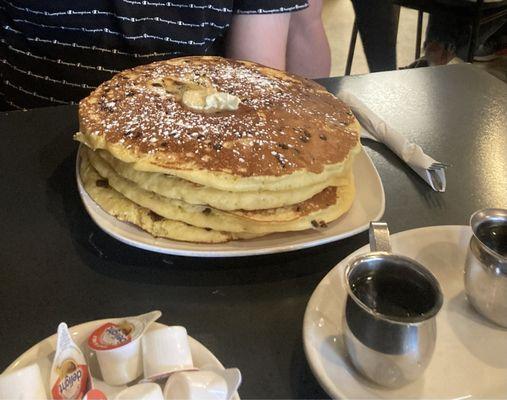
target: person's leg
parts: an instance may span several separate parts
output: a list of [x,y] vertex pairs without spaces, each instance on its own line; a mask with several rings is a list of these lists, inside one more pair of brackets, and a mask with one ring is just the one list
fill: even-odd
[[[424,56],[410,64],[407,68],[423,66],[444,65],[450,62],[453,58],[457,56],[464,60],[467,58],[469,40],[472,27],[470,20],[458,17],[452,7],[445,10],[431,14],[430,13],[424,46]],[[485,24],[479,28],[479,32],[476,43],[476,50],[490,37],[501,28],[504,20],[501,19]]]
[[451,59],[455,57],[457,44],[461,37],[467,34],[468,26],[465,24],[450,11],[445,13],[438,13],[430,14],[427,27],[426,38],[424,45],[424,57],[428,65],[446,65]]
[[[474,60],[487,61],[495,57],[487,57],[488,52],[493,56],[498,45],[497,40],[499,38],[502,28],[507,22],[507,15],[480,26],[474,49],[475,53],[478,57],[474,56]],[[465,59],[468,53],[470,34],[470,30],[467,30],[457,43],[456,53],[460,58]],[[496,12],[495,10],[491,10],[484,13],[486,15]]]
[[396,45],[399,15],[400,8],[392,3],[388,0],[351,0],[355,11],[357,25],[362,41],[370,72],[383,71],[396,69]]
[[329,77],[331,65],[331,57],[329,45],[322,21],[322,12],[323,0],[309,0],[309,7],[301,11],[292,13],[290,21],[287,47],[286,64],[287,71],[309,78]]

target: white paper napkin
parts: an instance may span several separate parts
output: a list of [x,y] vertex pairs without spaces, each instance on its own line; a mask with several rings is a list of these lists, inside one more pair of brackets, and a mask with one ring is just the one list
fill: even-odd
[[426,154],[424,152],[420,146],[407,140],[404,136],[390,126],[378,115],[373,112],[356,96],[351,92],[347,90],[343,90],[338,93],[338,97],[348,104],[351,108],[361,125],[361,137],[371,139],[383,143],[388,147],[409,166],[436,191],[441,192],[445,192],[446,186],[445,168],[438,168],[434,169],[435,176],[432,177],[429,169],[431,165],[438,162]]

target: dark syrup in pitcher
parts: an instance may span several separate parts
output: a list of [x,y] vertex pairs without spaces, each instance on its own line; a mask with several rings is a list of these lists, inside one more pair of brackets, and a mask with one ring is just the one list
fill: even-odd
[[485,245],[492,250],[499,254],[503,257],[507,257],[507,224],[501,222],[491,221],[485,221],[478,226],[476,230],[476,237]]
[[422,316],[433,308],[435,304],[436,294],[434,289],[431,284],[420,277],[416,272],[409,270],[404,270],[389,266],[387,266],[382,271],[371,271],[366,275],[358,276],[356,280],[351,284],[351,289],[358,299],[369,308],[377,313],[390,317],[405,318],[409,319]]

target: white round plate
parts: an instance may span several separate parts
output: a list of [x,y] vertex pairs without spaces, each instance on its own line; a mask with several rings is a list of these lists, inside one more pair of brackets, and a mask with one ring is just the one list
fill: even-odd
[[343,270],[348,260],[355,255],[368,252],[369,246],[362,247],[331,270],[319,284],[311,297],[306,309],[303,326],[303,336],[305,352],[313,373],[324,389],[331,397],[347,399],[386,398],[466,399],[471,398],[505,398],[507,394],[507,331],[488,322],[474,311],[467,302],[464,293],[463,270],[471,229],[464,226],[436,226],[405,231],[391,236],[393,252],[414,258],[431,270],[441,285],[444,296],[444,304],[437,318],[437,342],[433,357],[428,368],[420,379],[400,389],[392,390],[380,388],[359,376],[349,362],[342,339],[342,313],[346,296],[343,284]]
[[201,244],[177,241],[154,237],[135,226],[118,220],[104,211],[98,204],[93,201],[84,189],[80,178],[79,169],[80,158],[78,153],[76,168],[77,183],[80,196],[87,211],[96,224],[109,235],[127,244],[147,250],[168,254],[201,257],[222,257],[245,256],[276,253],[296,250],[315,246],[346,238],[368,229],[369,222],[380,219],[384,212],[385,204],[384,190],[379,175],[368,155],[363,150],[356,158],[354,165],[354,175],[362,179],[356,179],[356,197],[350,210],[343,216],[323,230],[311,230],[273,234],[255,239],[236,241],[220,244]]
[[[94,382],[95,388],[102,390],[108,398],[112,398],[126,386],[118,387],[109,386],[96,377],[100,377],[99,367],[94,352],[90,351],[86,343],[89,336],[93,331],[102,325],[107,322],[120,322],[122,318],[113,318],[88,322],[69,328],[73,339],[87,357],[92,376],[94,377]],[[8,372],[28,365],[33,363],[37,363],[41,370],[43,379],[49,383],[50,372],[56,346],[56,333],[38,343],[25,352],[6,368],[4,372]],[[201,368],[205,366],[222,369],[224,368],[218,359],[204,346],[201,343],[189,336],[189,341],[194,367]],[[164,325],[156,322],[155,321],[148,330]],[[237,392],[232,400],[239,400],[239,396]]]

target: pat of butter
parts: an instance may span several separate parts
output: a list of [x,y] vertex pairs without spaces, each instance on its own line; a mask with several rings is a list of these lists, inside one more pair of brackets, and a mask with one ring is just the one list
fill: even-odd
[[183,93],[182,100],[183,104],[188,107],[196,110],[211,111],[233,110],[237,110],[240,102],[239,98],[233,95],[223,92],[218,92],[211,88],[206,88],[204,89],[196,89],[188,90]]

